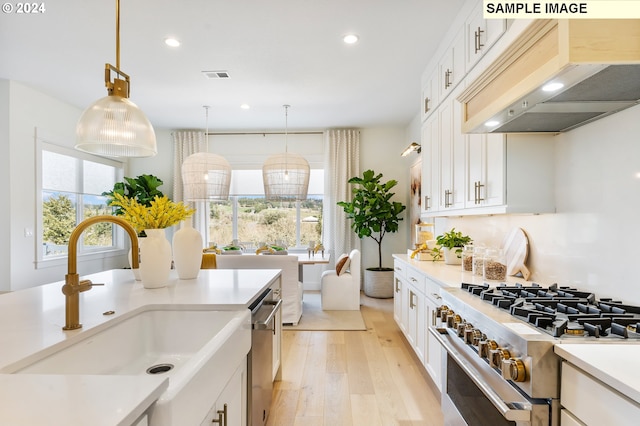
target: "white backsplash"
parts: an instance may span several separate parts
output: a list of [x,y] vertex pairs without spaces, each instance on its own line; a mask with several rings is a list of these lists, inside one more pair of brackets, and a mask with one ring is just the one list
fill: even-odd
[[477,242],[500,247],[503,237],[514,227],[522,227],[529,237],[530,252],[527,264],[532,273],[531,279],[543,285],[555,283],[573,286],[595,292],[597,297],[614,297],[629,303],[640,304],[640,207],[640,105],[555,137],[556,141],[556,163],[555,172],[557,213],[538,215],[504,215],[473,217],[443,218],[436,220],[436,230],[438,234],[453,227],[471,236]]

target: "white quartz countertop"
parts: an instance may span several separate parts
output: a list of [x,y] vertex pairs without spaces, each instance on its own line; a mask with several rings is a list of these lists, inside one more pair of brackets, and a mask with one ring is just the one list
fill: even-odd
[[[150,306],[206,307],[211,309],[228,310],[246,309],[260,294],[277,280],[280,274],[280,270],[223,270],[211,269],[201,270],[197,280],[179,280],[173,270],[168,286],[156,289],[145,289],[140,281],[135,281],[131,270],[122,269],[80,276],[105,286],[96,286],[80,294],[80,321],[83,325],[82,330],[62,331],[65,320],[65,298],[61,291],[63,281],[0,295],[0,399],[4,408],[0,412],[0,425],[15,425],[49,424],[58,425],[84,424],[107,425],[131,424],[167,387],[167,379],[158,377],[120,376],[67,376],[24,374],[19,375],[5,374],[14,371],[12,365],[27,357],[55,345],[62,347],[73,344],[83,332],[134,310]],[[103,314],[113,310],[111,315]]]
[[408,264],[409,265],[426,274],[432,279],[440,283],[441,287],[454,287],[459,288],[462,282],[473,284],[480,284],[487,283],[490,285],[497,285],[502,282],[513,283],[532,283],[518,277],[507,276],[506,280],[496,281],[489,281],[483,280],[482,276],[473,274],[467,271],[463,271],[461,265],[448,265],[441,261],[437,261],[427,260],[421,261],[414,259],[410,259],[410,256],[406,254],[394,254],[393,257]]
[[640,372],[635,366],[636,360],[640,359],[640,345],[632,343],[609,344],[559,344],[554,346],[555,353],[575,366],[603,382],[629,398],[640,404]]

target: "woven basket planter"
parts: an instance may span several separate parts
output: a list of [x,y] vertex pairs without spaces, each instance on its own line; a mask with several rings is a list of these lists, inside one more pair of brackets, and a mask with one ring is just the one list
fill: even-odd
[[375,298],[393,298],[393,281],[394,273],[393,269],[378,271],[365,269],[364,274],[364,291],[367,296]]

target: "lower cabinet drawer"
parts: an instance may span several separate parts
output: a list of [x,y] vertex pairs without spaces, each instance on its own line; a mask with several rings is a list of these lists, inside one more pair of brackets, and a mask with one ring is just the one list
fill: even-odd
[[618,426],[627,425],[637,425],[640,418],[640,406],[592,376],[565,361],[562,364],[561,395],[561,405],[570,412],[578,420],[588,426],[614,425]]

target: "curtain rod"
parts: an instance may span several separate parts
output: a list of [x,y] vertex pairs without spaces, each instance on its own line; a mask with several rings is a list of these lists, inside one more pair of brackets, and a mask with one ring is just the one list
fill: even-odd
[[[284,135],[286,132],[210,132],[207,134],[212,136],[217,135]],[[320,135],[325,132],[317,131],[301,131],[297,132],[287,132],[287,134],[299,134]]]

